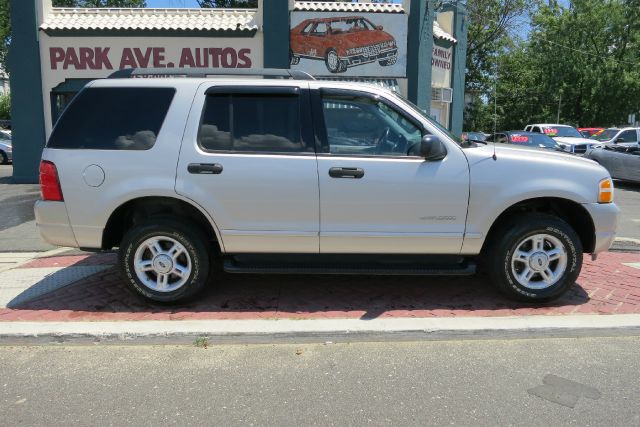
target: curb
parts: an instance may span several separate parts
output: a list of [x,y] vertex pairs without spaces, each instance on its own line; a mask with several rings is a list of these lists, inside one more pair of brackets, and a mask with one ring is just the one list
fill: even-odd
[[192,344],[196,340],[209,344],[251,344],[295,342],[409,341],[423,340],[478,339],[509,339],[596,336],[621,336],[640,335],[640,314],[622,315],[590,315],[544,316],[442,318],[414,318],[365,320],[355,319],[285,320],[245,320],[94,322],[0,322],[0,345],[87,344],[162,344],[169,345]]

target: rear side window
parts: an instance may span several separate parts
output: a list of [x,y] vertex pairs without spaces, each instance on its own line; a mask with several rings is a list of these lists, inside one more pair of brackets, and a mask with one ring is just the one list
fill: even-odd
[[301,134],[300,104],[298,96],[271,94],[267,95],[223,94],[207,95],[206,103],[198,138],[200,146],[204,149],[210,151],[286,153],[309,151],[303,142]]
[[80,93],[60,118],[49,140],[47,148],[115,150],[146,150],[153,147],[175,93],[174,88],[88,88]]

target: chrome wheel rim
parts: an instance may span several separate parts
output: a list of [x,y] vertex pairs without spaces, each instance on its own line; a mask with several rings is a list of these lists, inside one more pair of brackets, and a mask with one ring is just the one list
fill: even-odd
[[328,63],[331,69],[337,69],[338,65],[338,58],[336,53],[334,52],[330,52],[328,55]]
[[192,268],[192,263],[191,258],[185,247],[176,240],[166,236],[156,236],[146,240],[139,245],[134,256],[134,269],[138,278],[144,286],[154,291],[161,292],[172,292],[184,286],[191,274]]
[[568,258],[566,247],[557,237],[547,234],[537,234],[526,238],[519,243],[513,253],[511,260],[511,267],[513,275],[519,284],[526,288],[534,290],[542,290],[550,287],[556,284],[561,278],[566,271]]

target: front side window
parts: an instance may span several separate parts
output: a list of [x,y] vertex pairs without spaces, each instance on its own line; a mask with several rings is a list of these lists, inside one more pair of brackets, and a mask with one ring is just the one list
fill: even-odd
[[339,96],[323,96],[323,111],[329,148],[329,152],[336,155],[397,156],[407,156],[413,147],[420,144],[422,133],[420,129],[396,110],[381,101],[365,97]]
[[637,134],[635,130],[629,130],[622,132],[616,141],[620,140],[620,142],[628,143],[631,142],[636,142],[638,141],[637,136]]
[[58,122],[47,144],[49,148],[114,150],[148,150],[154,145],[174,96],[176,89],[168,88],[101,87],[103,88],[89,88],[81,92],[67,109]]
[[323,22],[319,22],[315,28],[313,29],[311,34],[317,36],[322,36],[326,35],[328,27],[327,23]]
[[206,103],[198,137],[199,144],[203,149],[211,151],[286,153],[307,151],[301,136],[299,97],[290,95],[271,95],[218,94],[207,96]]

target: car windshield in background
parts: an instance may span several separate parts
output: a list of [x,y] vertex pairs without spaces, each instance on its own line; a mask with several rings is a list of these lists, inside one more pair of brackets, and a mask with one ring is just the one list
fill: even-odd
[[521,145],[533,147],[554,149],[555,148],[559,148],[559,145],[550,137],[545,135],[539,134],[511,134],[509,137],[511,143]]
[[619,131],[619,129],[607,129],[602,132],[591,137],[591,139],[593,139],[599,141],[606,141],[610,140],[616,136],[616,135]]
[[568,126],[551,126],[547,127],[543,127],[543,133],[551,137],[568,137],[583,138],[582,134],[576,129],[572,127]]
[[11,142],[12,138],[11,139],[11,134],[8,133],[3,131],[0,131],[0,141],[2,141],[6,143],[9,142]]

